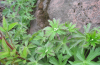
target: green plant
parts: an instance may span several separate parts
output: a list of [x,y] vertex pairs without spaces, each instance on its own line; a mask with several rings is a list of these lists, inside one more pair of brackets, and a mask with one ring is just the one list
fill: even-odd
[[[24,26],[24,22],[20,21],[21,22],[16,22],[10,23],[7,21],[6,20],[4,16],[3,19],[3,27],[0,27],[0,35],[1,33],[0,41],[1,48],[0,57],[0,61],[2,64],[9,65],[99,65],[100,63],[100,49],[100,42],[99,44],[100,38],[100,27],[96,28],[94,28],[90,30],[90,24],[89,24],[86,26],[84,26],[84,33],[82,33],[75,27],[76,25],[71,23],[67,23],[63,24],[59,23],[59,21],[55,19],[52,20],[54,21],[49,21],[50,26],[46,27],[43,29],[36,32],[31,35],[27,34],[26,29],[26,23]],[[23,4],[22,1],[18,1],[18,5],[19,3],[22,8],[23,8]],[[9,0],[7,1],[12,1],[10,0]],[[28,0],[24,0],[26,1]],[[96,59],[98,60],[95,60]]]
[[24,43],[28,41],[29,40],[25,40],[31,36],[29,35],[27,35],[27,31],[26,31],[30,26],[30,20],[33,20],[34,18],[33,14],[32,16],[31,13],[32,12],[34,7],[35,7],[36,0],[5,0],[7,1],[2,1],[2,2],[5,6],[5,8],[2,13],[3,15],[4,17],[5,15],[8,24],[10,24],[14,22],[17,22],[19,24],[13,28],[15,29],[11,29],[13,30],[8,32],[8,33],[10,37],[13,37],[11,38],[17,41],[11,41],[16,44],[19,43],[20,43],[19,40],[23,42]]
[[51,57],[49,61],[51,64],[56,65],[66,65],[67,62],[70,57],[71,56],[67,55],[57,54],[58,60],[54,57]]
[[[4,38],[4,40],[8,46],[9,49],[10,47],[9,54],[10,52],[12,53],[13,49],[15,49],[17,54],[15,54],[15,57],[12,55],[12,56],[8,54],[7,58],[2,59],[1,61],[5,63],[3,64],[16,64],[16,63],[18,64],[17,62],[20,62],[21,65],[27,61],[28,60],[25,60],[27,56],[27,52],[29,55],[30,53],[29,49],[35,47],[34,45],[30,44],[28,44],[31,39],[31,37],[30,39],[31,35],[27,35],[27,31],[26,31],[30,25],[29,26],[30,20],[33,20],[34,18],[32,14],[31,16],[31,12],[34,10],[32,9],[36,6],[34,5],[36,2],[36,0],[5,0],[7,1],[2,1],[2,4],[3,2],[5,6],[5,10],[4,8],[2,15],[6,17],[6,22],[4,21],[5,19],[3,16],[3,27],[0,27],[0,29],[2,32],[1,34],[2,36],[0,39],[1,39],[0,42],[2,42],[2,37],[5,37]],[[10,58],[8,57],[13,57],[15,58],[8,59]],[[22,64],[21,62],[20,61],[24,60]],[[4,62],[4,60],[7,61],[9,62]],[[3,45],[1,44],[0,44],[1,46]],[[8,61],[11,60],[10,62]]]
[[[90,51],[87,57],[85,56],[86,54],[85,51],[81,52],[81,50],[79,48],[76,49],[77,50],[76,53],[74,54],[74,57],[75,57],[75,61],[73,62],[72,61],[69,61],[71,65],[99,65],[100,64],[100,62],[94,62],[94,61],[92,61],[93,59],[100,55],[100,47],[95,49],[95,50],[94,49],[90,49]],[[85,54],[85,55],[84,55]]]
[[[63,35],[63,34],[66,34],[66,32],[64,30],[67,28],[65,26],[63,26],[64,24],[59,25],[59,21],[58,20],[57,21],[55,19],[53,19],[53,22],[49,20],[49,23],[51,27],[48,26],[48,27],[44,28],[45,31],[45,35],[46,37],[49,37],[49,40],[51,40],[54,39],[55,36],[57,36],[57,33],[58,35]],[[50,36],[50,37],[49,36]]]

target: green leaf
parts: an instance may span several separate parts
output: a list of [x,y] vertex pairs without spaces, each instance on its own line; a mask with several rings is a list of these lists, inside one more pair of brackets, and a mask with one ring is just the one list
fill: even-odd
[[88,33],[90,29],[91,24],[89,24],[91,23],[87,24],[87,28],[85,25],[84,28],[84,33]]
[[10,54],[12,56],[14,56],[16,53],[16,49],[13,49],[12,53],[11,51]]
[[49,37],[53,32],[54,31],[46,31],[46,32],[45,36]]
[[9,56],[9,52],[3,52],[1,53],[0,54],[0,59],[1,59],[5,58]]
[[81,40],[77,40],[73,45],[71,45],[70,49],[76,46],[81,42],[83,41],[82,38]]
[[8,47],[3,37],[2,42],[2,46],[4,50],[4,51],[8,51]]
[[76,24],[72,25],[71,24],[71,29],[75,28]]
[[7,65],[11,64],[12,61],[7,61],[6,64]]
[[32,35],[33,36],[29,39],[29,43],[32,39],[33,40],[34,37],[38,35],[41,31],[40,29],[39,31],[38,31]]
[[53,28],[53,22],[49,20],[48,19],[49,25],[51,25]]
[[57,54],[58,59],[54,58],[56,57],[51,57],[49,61],[51,64],[56,65],[65,65],[70,57],[71,56],[67,55]]
[[85,56],[83,51],[81,54],[81,49],[78,48],[74,50],[77,50],[77,53],[74,53],[75,62],[74,60],[74,62],[70,61],[68,62],[72,65],[99,65],[100,62],[97,63],[97,62],[92,61],[93,59],[100,55],[100,48],[96,48],[95,50],[93,49],[91,49],[89,54],[88,55],[86,59],[85,57],[86,53]]
[[84,53],[82,53],[79,51],[77,51],[77,55],[76,53],[77,58],[81,60],[82,61],[86,60],[85,59]]
[[5,32],[7,32],[2,28],[4,27],[0,27],[0,31]]
[[25,65],[26,61],[26,60],[24,60],[23,62]]
[[53,40],[56,34],[54,31],[50,36],[49,39],[51,42],[52,38]]
[[80,61],[73,61],[75,62],[70,61],[68,62],[72,65],[84,65],[86,64],[82,64],[84,63]]
[[63,60],[62,65],[66,65],[66,64],[68,60],[71,56],[69,55],[65,55],[64,57],[63,55]]
[[27,56],[27,47],[24,47],[22,55],[23,58],[26,58]]
[[42,30],[47,30],[45,31],[49,30],[49,31],[53,29],[50,27],[46,27]]
[[30,44],[26,47],[31,48],[32,48],[36,47],[36,45]]
[[13,62],[16,63],[22,61],[21,59],[18,59]]
[[67,45],[64,45],[64,47],[66,50],[68,55],[71,56],[72,56],[72,55]]
[[8,26],[4,16],[3,17],[3,27],[6,31],[8,28]]
[[39,40],[43,38],[41,36],[37,36],[33,39],[35,40]]
[[78,31],[76,31],[76,33],[71,35],[75,38],[77,37],[80,38],[84,38],[86,36],[84,34]]
[[57,59],[56,61],[55,57],[51,57],[49,61],[51,63],[54,65],[59,65]]
[[8,31],[12,29],[12,28],[18,24],[18,22],[17,22],[10,24],[8,27]]
[[46,49],[43,47],[39,47],[36,49],[36,53],[40,54],[40,58],[38,59],[44,58],[46,54],[45,51]]
[[95,50],[93,49],[91,49],[89,54],[87,58],[86,59],[87,61],[91,61],[92,60],[96,57],[100,55],[100,48],[96,48]]

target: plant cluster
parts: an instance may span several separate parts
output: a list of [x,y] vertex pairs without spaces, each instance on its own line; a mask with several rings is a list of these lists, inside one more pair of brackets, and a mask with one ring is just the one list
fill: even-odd
[[[15,28],[10,31],[8,31],[8,33],[12,40],[12,44],[13,42],[15,46],[17,43],[22,43],[20,42],[24,43],[27,42],[28,39],[27,38],[31,36],[29,35],[27,35],[27,31],[30,26],[30,20],[33,20],[34,19],[34,15],[31,15],[31,11],[32,12],[34,7],[35,7],[36,0],[5,0],[7,1],[2,1],[2,2],[5,6],[5,8],[2,13],[4,17],[5,15],[8,26],[9,25],[15,22],[19,23],[18,24],[18,25],[14,27]],[[7,35],[8,41],[10,40],[8,36]]]
[[[90,28],[91,24],[87,24],[87,26],[84,26],[84,31],[82,34],[77,27],[76,29],[76,25],[71,23],[65,23],[63,24],[59,23],[59,20],[53,19],[53,21],[49,20],[48,21],[50,26],[48,26],[43,29],[36,32],[31,35],[27,34],[27,31],[30,19],[31,20],[35,18],[29,13],[32,12],[32,8],[35,7],[34,5],[36,1],[34,0],[8,0],[3,2],[4,3],[6,7],[3,12],[3,14],[5,17],[3,17],[3,20],[2,27],[0,27],[0,49],[0,61],[2,64],[9,65],[100,65],[100,27],[91,29],[90,31]],[[6,19],[4,18],[6,17]]]
[[[11,41],[17,41],[13,39],[10,39],[8,42],[8,38],[11,38],[9,35],[10,31],[12,31],[13,27],[18,25],[18,23],[7,24],[7,23],[4,17],[3,18],[3,27],[0,27],[0,30],[3,32],[0,32],[1,36],[0,38],[1,40],[2,51],[0,53],[0,62],[7,65],[11,64],[12,65],[45,65],[99,65],[100,63],[100,56],[99,58],[100,52],[100,48],[99,44],[100,38],[100,32],[99,27],[97,28],[93,28],[91,31],[90,28],[91,24],[89,24],[86,26],[84,26],[84,33],[80,33],[82,32],[78,31],[78,28],[74,27],[77,25],[70,23],[61,24],[60,25],[59,20],[52,19],[54,20],[52,21],[49,20],[49,22],[50,26],[46,27],[45,28],[34,33],[31,37],[27,38],[29,40],[26,42],[21,42],[15,45],[14,44],[13,42],[9,42]],[[96,58],[97,60],[94,59]],[[9,27],[6,27],[7,26]]]

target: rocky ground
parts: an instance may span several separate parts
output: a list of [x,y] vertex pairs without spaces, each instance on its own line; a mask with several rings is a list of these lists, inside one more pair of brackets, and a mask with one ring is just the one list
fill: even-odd
[[[83,26],[89,24],[87,23],[91,23],[92,24],[91,28],[100,26],[100,0],[42,0],[43,1],[42,3],[41,0],[40,0],[36,0],[38,1],[37,4],[35,15],[36,18],[35,21],[31,21],[33,22],[35,22],[31,24],[30,33],[35,32],[35,30],[39,29],[38,28],[36,23],[41,22],[43,22],[44,18],[43,17],[39,18],[37,17],[41,15],[41,16],[45,14],[41,13],[43,14],[39,13],[40,12],[42,11],[38,9],[40,8],[38,7],[40,4],[40,3],[44,4],[42,6],[44,7],[42,8],[45,13],[46,11],[47,12],[50,20],[54,19],[52,18],[60,19],[58,20],[62,23],[68,22],[66,21],[73,22],[74,24],[78,23],[77,24],[76,26],[81,29],[80,30],[82,33],[83,31]],[[47,10],[45,11],[45,9],[47,6]],[[49,1],[49,4],[46,3]],[[40,26],[42,25],[37,25]]]

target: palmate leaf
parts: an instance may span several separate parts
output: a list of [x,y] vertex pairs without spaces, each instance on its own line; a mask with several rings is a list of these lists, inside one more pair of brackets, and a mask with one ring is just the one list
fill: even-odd
[[57,32],[59,35],[66,34],[66,32],[62,30],[58,30]]
[[70,61],[68,62],[72,65],[100,65],[100,62],[96,62],[90,61],[91,62],[83,61],[85,62],[77,61],[73,61],[75,62]]
[[[80,61],[84,61],[85,60],[84,51],[82,52],[80,50],[77,51],[76,56]],[[79,48],[78,48],[79,49]]]
[[92,60],[96,57],[100,55],[100,48],[96,48],[95,50],[93,49],[91,49],[89,54],[87,58],[86,59],[87,61],[91,61]]
[[53,32],[53,30],[51,31],[46,31],[46,32],[45,36],[49,37]]
[[56,34],[56,32],[54,32],[50,35],[49,39],[51,42],[52,38],[53,40]]
[[67,55],[63,56],[62,54],[58,54],[57,57],[58,57],[58,61],[55,57],[51,57],[49,61],[51,64],[56,65],[66,65],[68,60],[70,57],[71,56]]
[[49,61],[51,64],[55,65],[59,65],[57,59],[55,57],[51,57]]
[[74,57],[75,55],[79,60],[75,60],[74,62],[70,61],[68,62],[72,65],[99,65],[100,63],[100,62],[96,62],[92,61],[94,58],[100,55],[100,48],[96,48],[95,50],[93,49],[91,49],[89,54],[88,54],[87,58],[85,58],[84,53],[83,51],[81,54],[81,50],[77,48],[77,51],[76,56],[74,53]]
[[54,39],[55,35],[57,34],[61,35],[62,34],[66,34],[66,32],[64,30],[67,28],[63,26],[65,24],[60,24],[59,26],[59,20],[53,19],[53,21],[47,20],[49,21],[49,25],[52,27],[47,27],[43,29],[43,30],[47,31],[45,32],[46,34],[44,35],[48,37],[49,36],[50,36],[50,40]]
[[48,20],[50,26],[53,27],[53,22],[50,20]]
[[87,41],[86,40],[86,36],[82,33],[78,31],[75,31],[77,32],[72,34],[72,38],[68,40],[71,42],[72,42],[70,48],[70,49],[78,45],[80,45],[82,48],[83,46],[82,45],[84,45]]
[[8,13],[12,12],[11,9],[10,9],[6,7],[5,8],[2,13],[5,17]]
[[79,31],[75,31],[77,32],[72,34],[73,38],[77,38],[75,37],[80,38],[85,38],[85,35]]
[[87,24],[87,28],[85,25],[84,28],[84,33],[88,33],[90,29],[91,24],[89,24],[91,23]]
[[51,42],[52,38],[53,40],[54,38],[56,34],[56,33],[52,28],[48,27],[47,27],[43,29],[47,31],[46,32],[45,36],[50,38],[49,39]]
[[36,53],[38,53],[40,55],[40,59],[44,58],[45,56],[50,57],[51,56],[55,56],[55,54],[52,48],[53,47],[52,43],[51,46],[49,42],[46,42],[48,43],[44,45],[46,46],[38,47],[37,46]]
[[55,41],[59,43],[58,44],[55,48],[55,52],[58,53],[60,51],[62,53],[66,53],[67,51],[67,54],[71,56],[71,53],[69,48],[66,43],[69,43],[68,39],[65,35],[65,38],[63,35],[63,39],[62,37],[60,41]]
[[53,21],[48,20],[49,23],[52,28],[58,28],[59,24],[59,20],[57,20],[54,18],[53,17]]
[[96,45],[99,44],[100,40],[100,34],[98,33],[94,30],[95,31],[90,32],[86,34],[86,40],[87,44],[83,45],[87,47],[90,46],[88,45],[93,46],[94,49]]
[[70,61],[68,62],[72,65],[84,65],[86,64],[82,64],[84,63],[80,61],[73,61],[75,62]]
[[36,33],[32,34],[32,35],[29,39],[29,43],[32,39],[33,41],[33,38],[37,36],[41,31],[41,30],[37,31]]
[[39,47],[36,49],[36,53],[40,54],[39,60],[40,59],[41,59],[45,57],[46,53],[45,54],[46,48],[44,47]]
[[71,45],[70,49],[76,46],[84,40],[80,39],[78,40],[72,45]]
[[41,42],[39,43],[41,44],[46,41],[47,37],[45,36],[44,35],[44,31],[42,31],[33,39]]
[[59,20],[53,19],[53,21],[47,20],[49,21],[49,25],[52,27],[47,27],[42,30],[45,30],[45,35],[47,38],[48,36],[50,41],[53,40],[56,35],[56,34],[61,35],[66,34],[66,33],[65,29],[68,27],[62,26],[65,24],[60,24],[59,26]]
[[46,34],[44,35],[48,37],[54,32],[52,27],[45,27],[43,30],[47,31],[45,32]]
[[[46,56],[44,59],[37,61],[42,65],[51,65],[49,62],[49,60],[47,60]],[[49,59],[49,58],[48,57],[48,59]]]
[[71,33],[76,31],[76,27],[75,29],[76,24],[72,24],[72,22],[70,23],[65,23],[65,27],[66,26],[68,31],[71,32]]

